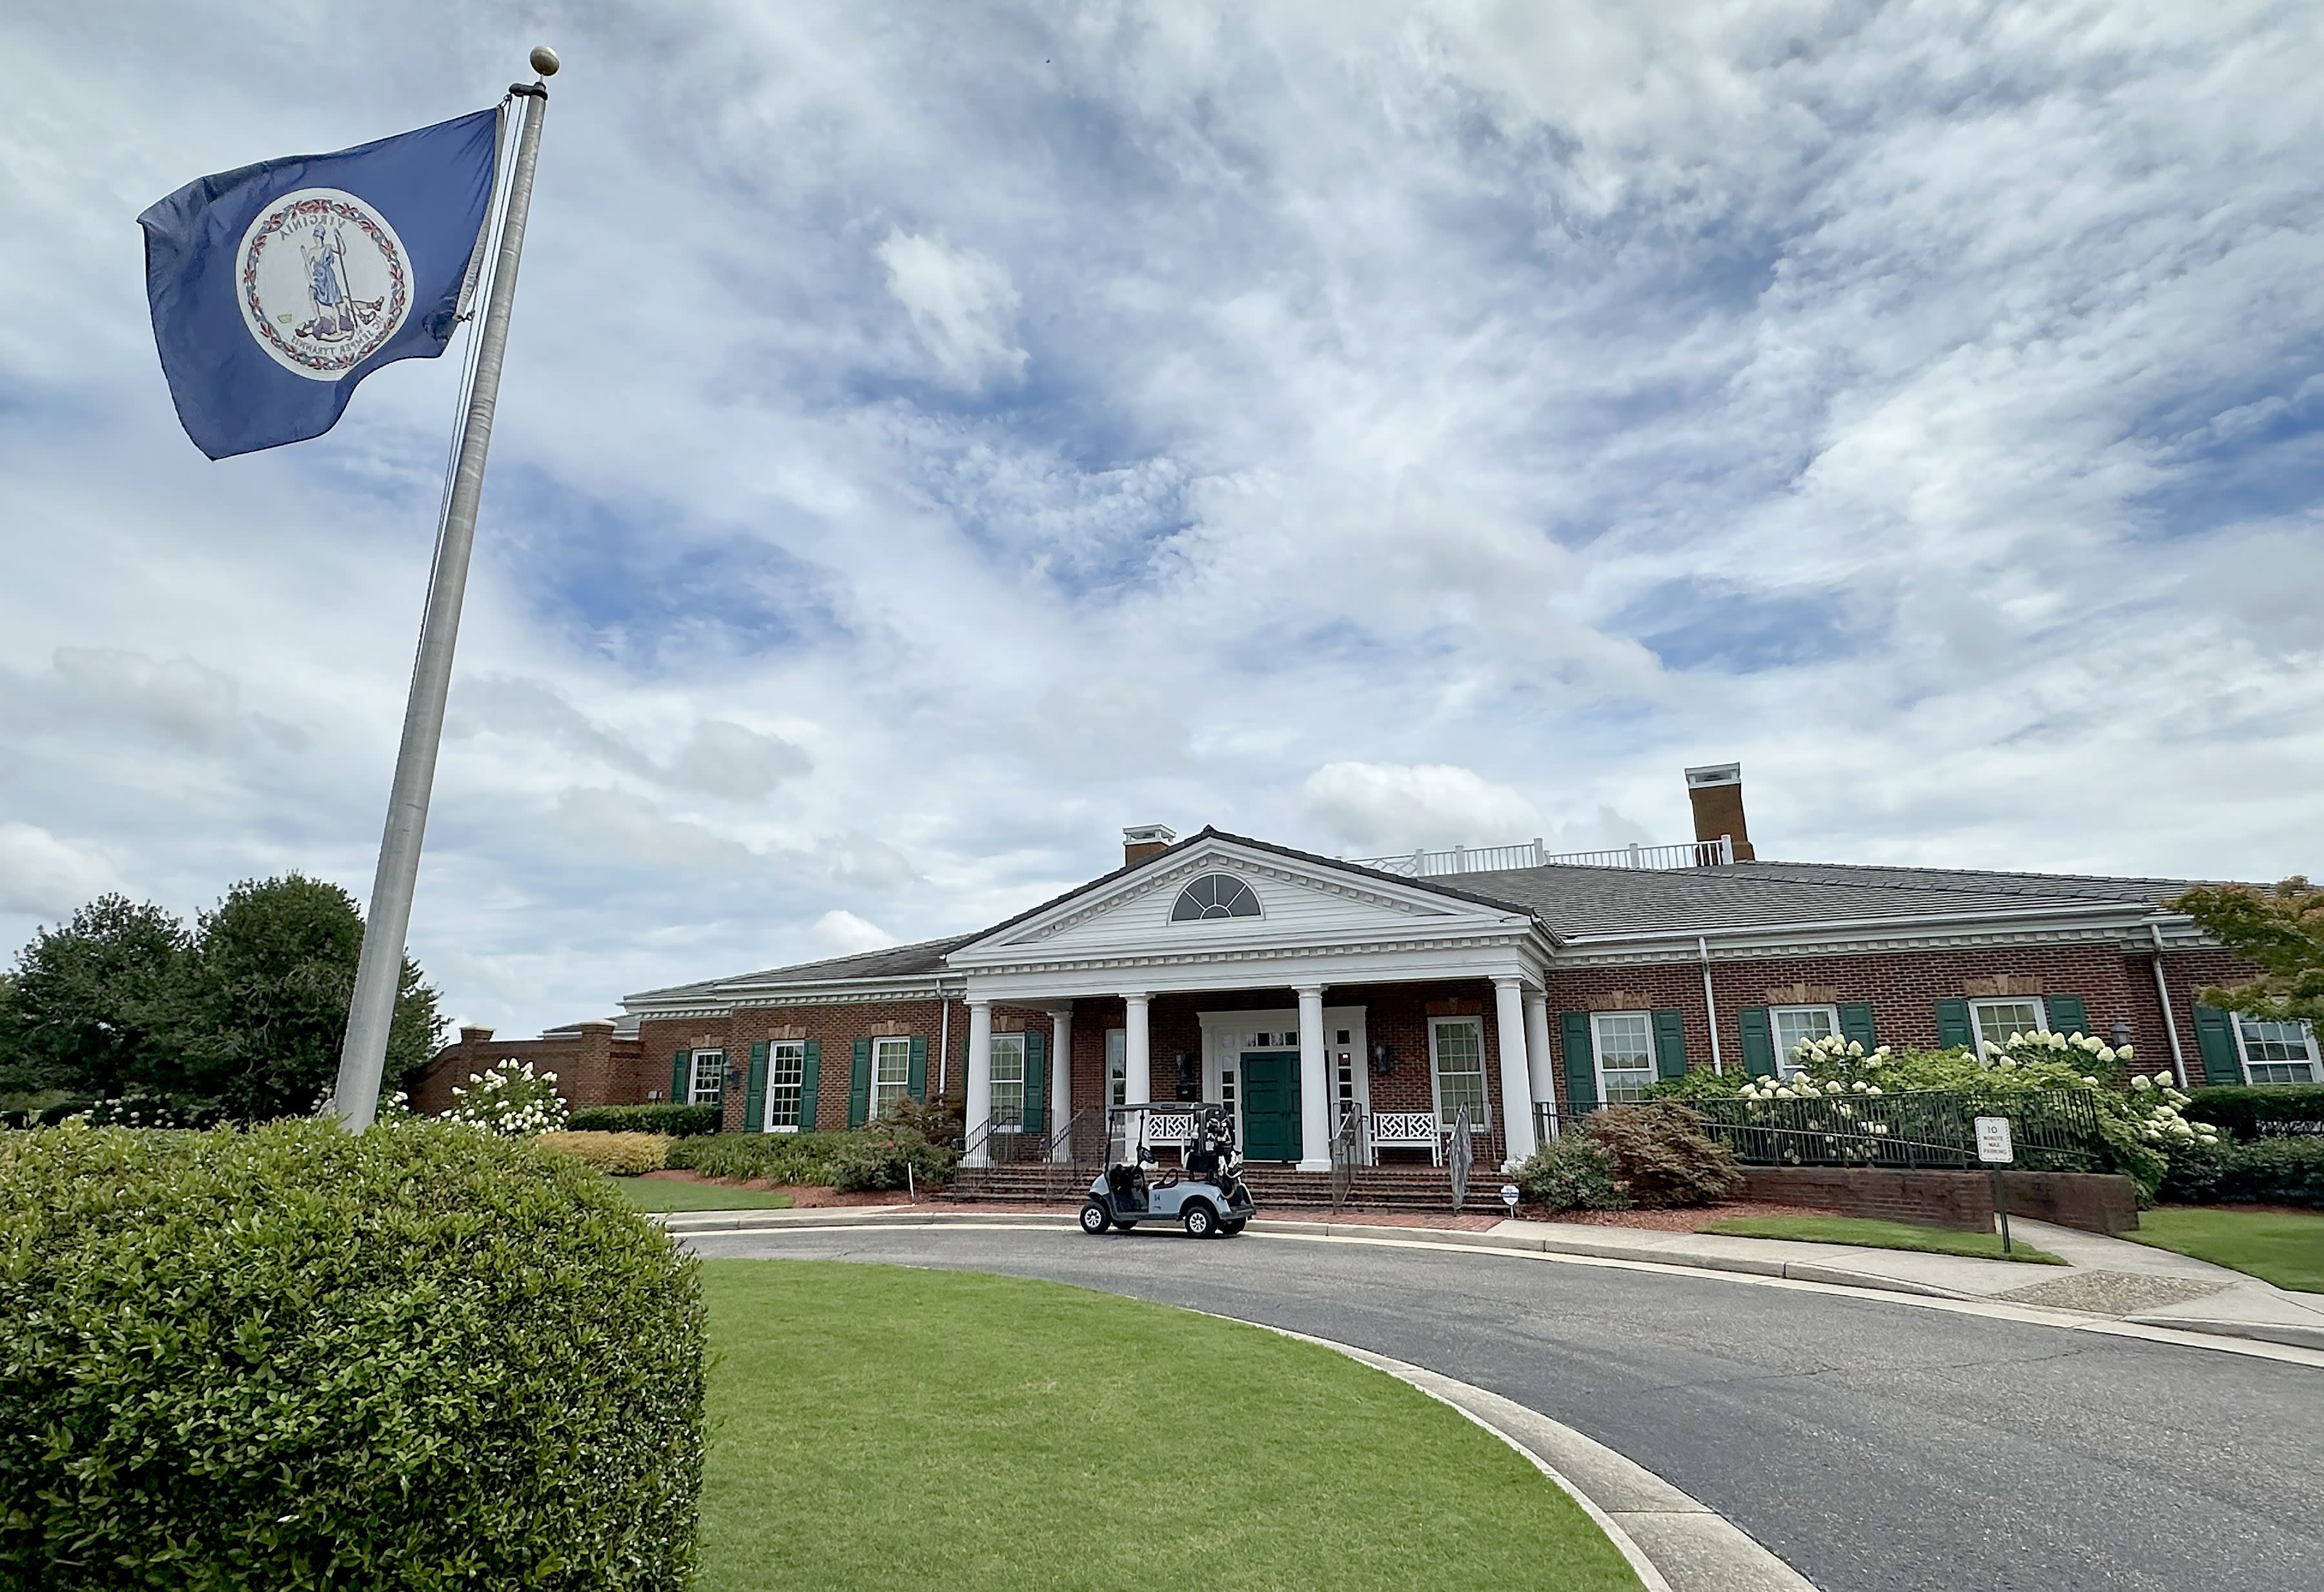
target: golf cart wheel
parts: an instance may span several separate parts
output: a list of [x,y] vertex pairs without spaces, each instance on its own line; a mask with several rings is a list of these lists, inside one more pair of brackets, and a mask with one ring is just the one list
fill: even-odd
[[1248,1219],[1239,1219],[1222,1221],[1220,1225],[1220,1230],[1224,1236],[1232,1237],[1240,1233],[1244,1229]]
[[1105,1207],[1095,1200],[1084,1202],[1081,1209],[1079,1217],[1082,1231],[1092,1236],[1102,1234],[1111,1223],[1111,1218]]
[[1185,1230],[1188,1237],[1196,1238],[1211,1238],[1219,1229],[1215,1215],[1208,1205],[1197,1202],[1188,1205],[1183,1213],[1182,1220]]

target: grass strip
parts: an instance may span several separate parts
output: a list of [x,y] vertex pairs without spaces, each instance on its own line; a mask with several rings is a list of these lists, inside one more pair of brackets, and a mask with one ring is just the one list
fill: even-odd
[[791,1196],[784,1193],[662,1178],[617,1177],[608,1179],[636,1210],[653,1212],[733,1210],[788,1209],[794,1204]]
[[1505,1586],[1568,1589],[1637,1588],[1626,1561],[1575,1504],[1519,1456],[1446,1405],[1332,1351],[1184,1311],[1045,1282],[835,1262],[715,1259],[703,1266],[714,1348],[699,1592],[755,1592],[761,1588],[1090,1588],[1190,1586],[1212,1592],[1240,1588]]
[[2066,1265],[2061,1258],[2015,1238],[2011,1253],[2004,1254],[1997,1233],[1979,1233],[1880,1219],[1806,1216],[1718,1219],[1704,1225],[1701,1231],[1748,1238],[1774,1238],[1886,1249],[1943,1254],[2055,1265]]
[[2253,1210],[2210,1207],[2166,1207],[2141,1213],[2139,1229],[2121,1235],[2135,1241],[2236,1269],[2285,1289],[2324,1293],[2324,1214]]

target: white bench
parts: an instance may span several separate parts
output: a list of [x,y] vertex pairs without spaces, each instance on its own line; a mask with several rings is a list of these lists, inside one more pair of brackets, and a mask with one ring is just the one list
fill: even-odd
[[1370,1137],[1372,1148],[1424,1148],[1429,1151],[1433,1164],[1442,1164],[1443,1129],[1434,1110],[1395,1112],[1376,1112],[1371,1115]]

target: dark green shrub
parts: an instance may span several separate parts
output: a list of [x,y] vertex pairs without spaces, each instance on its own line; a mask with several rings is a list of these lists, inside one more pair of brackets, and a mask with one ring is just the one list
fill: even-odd
[[564,1125],[568,1131],[641,1132],[681,1137],[718,1132],[722,1108],[713,1105],[656,1104],[597,1107],[572,1113]]
[[2169,1168],[2161,1188],[2161,1199],[2172,1202],[2281,1204],[2324,1210],[2324,1136],[2314,1136],[2241,1141],[2229,1139],[2214,1146],[2174,1144],[2169,1151]]
[[681,1138],[670,1145],[665,1163],[669,1168],[692,1170],[706,1177],[828,1185],[830,1155],[844,1135],[830,1131],[787,1134],[721,1133]]
[[705,1327],[693,1263],[584,1165],[523,1145],[447,1124],[411,1121],[351,1136],[329,1123],[290,1120],[251,1131],[162,1134],[68,1127],[0,1136],[0,1585],[88,1588],[524,1587],[678,1589],[691,1570],[702,1460]]
[[1510,1175],[1529,1202],[1553,1211],[1574,1209],[1627,1209],[1632,1203],[1618,1184],[1614,1158],[1605,1146],[1582,1133],[1571,1133],[1542,1146]]
[[880,1191],[941,1183],[950,1177],[960,1153],[948,1145],[932,1142],[917,1128],[899,1120],[884,1118],[844,1136],[829,1158],[830,1186],[841,1191]]
[[1618,1176],[1630,1199],[1640,1207],[1656,1208],[1704,1205],[1723,1199],[1743,1186],[1744,1178],[1730,1149],[1702,1133],[1703,1115],[1674,1101],[1610,1107],[1589,1116],[1582,1131],[1611,1153]]
[[2289,1122],[2324,1123],[2324,1085],[2298,1086],[2220,1086],[2198,1089],[2181,1113],[2190,1119],[2209,1122],[2228,1131],[2237,1140],[2254,1140],[2271,1136],[2266,1125]]

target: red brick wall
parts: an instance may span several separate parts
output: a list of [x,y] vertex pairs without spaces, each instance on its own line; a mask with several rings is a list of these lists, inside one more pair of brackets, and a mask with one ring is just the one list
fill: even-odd
[[[1966,996],[1969,979],[2010,974],[2040,978],[2046,994],[2072,994],[2084,999],[2091,1029],[2107,1038],[2117,1019],[2128,1021],[2138,1059],[2163,1066],[2171,1052],[2146,959],[2105,945],[1955,950],[1711,963],[1722,1060],[1730,1068],[1742,1061],[1738,1012],[1746,1006],[1767,1006],[1769,987],[1803,983],[1831,987],[1836,1002],[1870,1003],[1882,1043],[1931,1048],[1937,1043],[1935,1001]],[[1699,962],[1641,967],[1552,970],[1548,985],[1552,1044],[1558,1056],[1557,1090],[1562,1101],[1565,1092],[1561,1015],[1589,1008],[1591,998],[1628,990],[1652,1008],[1681,1010],[1690,1067],[1708,1066],[1712,1057]],[[2223,953],[2173,953],[2168,960],[2181,1034],[2193,1070],[2192,984],[2231,975],[2236,963]]]
[[558,1091],[573,1109],[623,1101],[637,1065],[637,1042],[615,1040],[611,1024],[587,1025],[579,1035],[522,1039],[494,1039],[491,1028],[463,1028],[459,1038],[432,1057],[410,1093],[410,1108],[420,1115],[438,1115],[452,1106],[452,1088],[466,1086],[469,1078],[506,1059],[532,1063],[537,1072],[557,1073]]
[[[1824,1209],[1848,1215],[1931,1224],[1968,1231],[1995,1231],[1996,1217],[1990,1173],[1966,1171],[1895,1171],[1864,1168],[1794,1168],[1746,1167],[1742,1199]],[[2011,1215],[2110,1235],[2138,1227],[2135,1185],[2118,1174],[2010,1171],[2003,1173]]]

